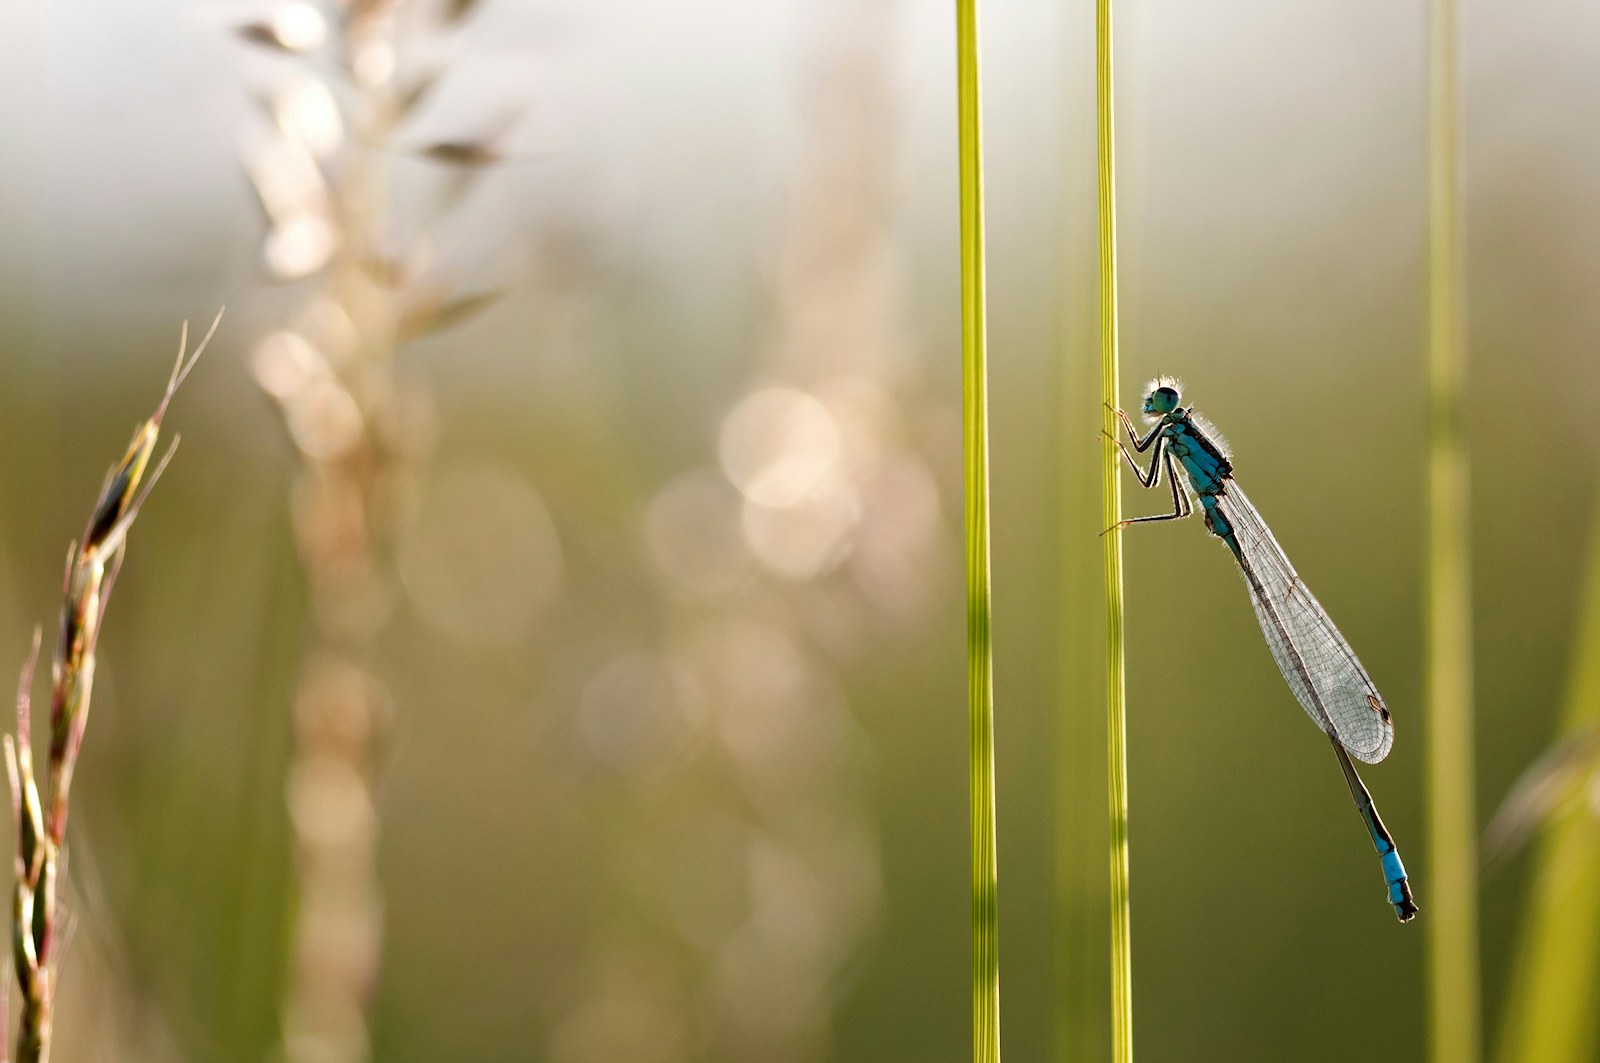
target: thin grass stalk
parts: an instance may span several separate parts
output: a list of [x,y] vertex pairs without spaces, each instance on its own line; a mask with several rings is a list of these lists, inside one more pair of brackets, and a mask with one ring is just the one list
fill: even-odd
[[81,538],[70,545],[51,672],[50,739],[43,799],[36,781],[31,744],[31,688],[41,640],[37,631],[18,686],[16,736],[4,735],[4,750],[17,839],[14,865],[12,962],[21,994],[15,1051],[18,1063],[46,1063],[50,1050],[58,974],[70,925],[57,902],[67,860],[66,835],[71,787],[89,716],[98,640],[110,595],[124,559],[128,532],[176,446],[176,439],[152,467],[167,406],[195,360],[185,359],[186,342],[155,414],[138,427],[123,458],[109,470]]
[[1083,378],[1099,370],[1085,359],[1063,357],[1062,401],[1078,408],[1062,410],[1060,488],[1061,562],[1058,622],[1055,799],[1056,981],[1055,1048],[1057,1061],[1093,1059],[1104,1055],[1099,994],[1104,986],[1102,966],[1091,949],[1103,909],[1101,866],[1088,861],[1101,822],[1096,795],[1099,784],[1084,753],[1101,737],[1103,724],[1093,683],[1094,653],[1090,639],[1099,627],[1093,590],[1099,557],[1090,553],[1100,513],[1091,489],[1099,457],[1083,445],[1086,413],[1082,397],[1095,393],[1095,382]]
[[1468,542],[1468,472],[1463,427],[1464,360],[1459,175],[1457,32],[1455,0],[1432,0],[1430,36],[1430,163],[1428,412],[1429,416],[1426,626],[1427,788],[1431,912],[1428,939],[1430,1053],[1436,1063],[1472,1063],[1480,1058],[1479,971],[1471,649],[1471,572]]
[[[1514,960],[1503,1034],[1494,1055],[1502,1063],[1590,1063],[1600,1049],[1600,1014],[1593,1005],[1600,993],[1600,817],[1581,791],[1546,820]],[[1594,514],[1571,670],[1560,728],[1563,740],[1600,732],[1600,508]]]
[[[1089,859],[1100,823],[1095,794],[1099,785],[1084,754],[1100,737],[1103,725],[1093,684],[1094,654],[1090,639],[1098,624],[1087,543],[1092,543],[1099,509],[1088,501],[1096,464],[1084,456],[1083,434],[1067,430],[1063,448],[1077,451],[1078,458],[1068,458],[1061,472],[1062,565],[1058,633],[1055,796],[1056,979],[1054,1029],[1055,1053],[1057,1061],[1093,1059],[1103,1055],[1103,969],[1093,949],[1104,909],[1100,865],[1091,865]],[[1072,390],[1081,408],[1083,395],[1095,393],[1093,384]],[[1063,424],[1082,426],[1080,408],[1077,419],[1064,414]]]
[[[1084,403],[1085,396],[1096,394],[1099,369],[1089,291],[1078,282],[1076,252],[1070,252],[1063,292],[1063,321],[1058,380],[1057,496],[1059,555],[1056,673],[1055,790],[1055,1057],[1061,1062],[1102,1057],[1098,995],[1104,986],[1101,967],[1091,943],[1102,914],[1102,868],[1088,859],[1101,824],[1097,794],[1100,783],[1085,752],[1099,740],[1103,724],[1095,684],[1093,634],[1099,633],[1098,603],[1092,591],[1098,576],[1098,454],[1084,445],[1095,410]],[[1081,226],[1074,223],[1067,233],[1067,248],[1085,248]],[[1073,200],[1082,192],[1075,182],[1069,182]]]
[[[1102,605],[1094,590],[1101,577],[1098,452],[1085,445],[1099,423],[1099,407],[1084,400],[1098,393],[1099,367],[1096,273],[1098,248],[1093,238],[1099,217],[1081,210],[1084,194],[1099,179],[1095,170],[1077,165],[1095,150],[1095,130],[1074,120],[1068,126],[1062,182],[1063,241],[1057,393],[1058,585],[1055,740],[1055,923],[1054,1050],[1057,1063],[1104,1058],[1109,999],[1099,941],[1106,930],[1104,865],[1094,857],[1105,822],[1100,805],[1104,787],[1096,757],[1089,754],[1103,738],[1104,718],[1100,698],[1096,641],[1100,630]],[[1092,106],[1093,72],[1086,69],[1084,81],[1073,80],[1063,100],[1063,112],[1073,115],[1080,106]],[[1075,42],[1076,25],[1067,31]]]
[[987,437],[986,322],[978,17],[975,0],[957,0],[961,275],[963,338],[963,398],[970,742],[970,795],[973,921],[973,1047],[975,1063],[996,1063],[1000,1060],[997,865],[993,730],[993,702]]
[[[318,307],[349,326],[345,350],[306,321],[300,333],[323,360],[309,385],[276,394],[300,451],[294,498],[295,528],[310,610],[306,644],[293,706],[294,744],[286,787],[295,856],[295,909],[283,1003],[280,1056],[287,1063],[361,1063],[371,1057],[368,1014],[382,961],[384,896],[376,858],[381,826],[372,792],[376,752],[389,713],[388,695],[373,661],[394,593],[390,554],[420,462],[399,410],[402,388],[394,367],[399,312],[387,287],[369,274],[383,236],[388,154],[400,119],[399,89],[392,77],[361,77],[362,57],[394,50],[397,10],[358,4],[339,10],[339,63],[355,92],[347,112],[351,141],[327,187],[330,215],[337,219],[340,246],[321,280]],[[337,428],[319,403],[342,405],[348,424]],[[346,825],[335,833],[322,827],[332,817]]]
[[[1122,542],[1120,530],[1103,535],[1106,606],[1106,680],[1108,727],[1108,776],[1110,832],[1112,1063],[1132,1063],[1131,913],[1129,892],[1128,788],[1126,754],[1126,714]],[[1119,427],[1112,409],[1117,408],[1119,365],[1117,314],[1112,16],[1110,0],[1096,0],[1096,54],[1102,422],[1105,437],[1102,460],[1102,526],[1113,529],[1121,519],[1120,469],[1114,440]]]

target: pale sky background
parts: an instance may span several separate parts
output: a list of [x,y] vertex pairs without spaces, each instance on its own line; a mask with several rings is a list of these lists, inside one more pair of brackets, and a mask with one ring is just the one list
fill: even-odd
[[[1226,242],[1238,283],[1283,264],[1283,236],[1330,207],[1360,206],[1358,229],[1339,234],[1349,257],[1324,260],[1329,284],[1369,284],[1375,246],[1422,224],[1423,7],[1382,1],[1288,6],[1267,0],[1221,5],[1145,0],[1118,5],[1125,300],[1170,282],[1163,263],[1205,259]],[[764,237],[795,146],[796,101],[815,27],[807,3],[609,0],[558,3],[489,0],[465,37],[454,77],[427,122],[449,130],[454,109],[527,108],[512,143],[532,158],[496,177],[492,210],[531,231],[543,216],[583,216],[602,226],[618,255],[669,265],[682,284],[717,290],[748,272],[749,241]],[[13,299],[21,272],[59,328],[94,312],[161,320],[222,298],[247,279],[258,231],[254,208],[235,161],[250,86],[273,69],[223,29],[251,5],[12,0],[0,36],[0,89],[12,104],[0,110],[0,215],[9,234],[0,253]],[[1091,6],[1020,0],[983,6],[992,231],[996,274],[1047,267],[1091,216]],[[1470,178],[1477,196],[1516,179],[1528,152],[1552,154],[1558,171],[1593,173],[1600,150],[1596,123],[1560,119],[1600,90],[1600,12],[1575,0],[1543,0],[1514,7],[1468,3],[1463,12]],[[918,258],[948,252],[953,236],[952,20],[947,2],[898,4],[904,138],[899,222]],[[1234,232],[1270,233],[1279,246],[1239,254]],[[953,282],[953,263],[935,262],[940,286]]]

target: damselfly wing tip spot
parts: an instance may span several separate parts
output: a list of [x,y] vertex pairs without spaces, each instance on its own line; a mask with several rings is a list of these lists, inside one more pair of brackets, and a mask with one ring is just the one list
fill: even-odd
[[1385,705],[1375,696],[1369,694],[1366,699],[1371,709],[1379,714],[1382,720],[1387,723],[1391,719],[1390,714]]

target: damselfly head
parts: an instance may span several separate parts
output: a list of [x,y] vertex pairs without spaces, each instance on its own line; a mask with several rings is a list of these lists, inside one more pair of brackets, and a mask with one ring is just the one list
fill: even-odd
[[1143,406],[1143,413],[1150,418],[1158,418],[1176,409],[1181,399],[1181,382],[1171,377],[1161,377],[1151,381],[1147,386]]

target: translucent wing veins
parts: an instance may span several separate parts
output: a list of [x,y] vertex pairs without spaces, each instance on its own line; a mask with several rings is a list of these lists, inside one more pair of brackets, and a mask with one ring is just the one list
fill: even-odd
[[1385,759],[1393,744],[1393,729],[1388,710],[1371,679],[1344,638],[1295,571],[1263,519],[1231,478],[1217,495],[1217,508],[1233,531],[1240,563],[1251,591],[1252,603],[1272,655],[1290,688],[1313,721],[1359,759],[1371,764]]

